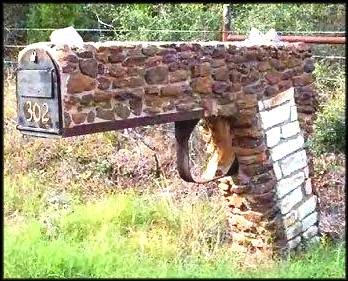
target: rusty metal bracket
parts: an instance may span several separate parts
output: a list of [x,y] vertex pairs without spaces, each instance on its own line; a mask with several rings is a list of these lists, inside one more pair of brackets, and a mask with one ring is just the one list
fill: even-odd
[[195,127],[200,119],[192,119],[190,120],[179,121],[175,122],[175,137],[176,141],[177,163],[177,167],[180,177],[184,180],[188,182],[201,183],[205,183],[230,175],[234,175],[238,174],[239,166],[237,156],[229,169],[226,174],[221,175],[214,177],[210,179],[197,179],[192,176],[190,166],[190,162],[188,141]]

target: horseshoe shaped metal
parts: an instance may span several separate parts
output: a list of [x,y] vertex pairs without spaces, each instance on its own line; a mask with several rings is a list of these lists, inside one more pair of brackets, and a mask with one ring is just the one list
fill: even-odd
[[188,182],[201,183],[205,183],[224,177],[238,174],[239,166],[236,156],[233,162],[226,174],[221,175],[214,177],[210,179],[196,179],[192,176],[190,168],[190,164],[189,151],[188,141],[190,137],[193,130],[199,121],[201,119],[190,119],[192,120],[176,121],[175,124],[175,135],[176,143],[177,163],[177,167],[180,177],[184,180]]

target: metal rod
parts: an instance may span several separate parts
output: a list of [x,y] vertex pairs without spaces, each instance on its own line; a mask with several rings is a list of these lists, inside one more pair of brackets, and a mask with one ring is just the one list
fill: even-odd
[[[318,36],[280,36],[280,40],[282,41],[289,42],[300,42],[309,43],[328,44],[345,44],[347,38],[343,37],[338,37]],[[248,38],[244,35],[233,35],[229,34],[227,37],[227,41],[242,41]]]

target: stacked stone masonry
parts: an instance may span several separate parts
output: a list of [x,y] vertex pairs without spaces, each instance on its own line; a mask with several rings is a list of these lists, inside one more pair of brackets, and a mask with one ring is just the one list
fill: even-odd
[[65,127],[158,115],[165,113],[199,110],[203,109],[207,118],[212,116],[225,117],[229,120],[233,138],[232,147],[240,165],[240,172],[237,177],[225,177],[219,180],[219,188],[227,203],[227,219],[233,242],[257,250],[265,250],[275,247],[294,248],[304,241],[309,241],[318,235],[316,206],[317,198],[312,192],[310,179],[312,170],[304,143],[312,130],[313,118],[317,107],[316,94],[313,88],[313,62],[310,49],[304,43],[285,43],[281,46],[258,46],[246,47],[229,42],[181,43],[127,43],[115,42],[95,43],[87,43],[80,49],[46,44],[45,48],[58,65],[60,74]]

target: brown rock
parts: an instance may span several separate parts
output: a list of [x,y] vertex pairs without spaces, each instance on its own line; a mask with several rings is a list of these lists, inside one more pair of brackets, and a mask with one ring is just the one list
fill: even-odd
[[222,94],[222,93],[226,92],[229,85],[229,83],[221,81],[215,81],[213,84],[213,85],[212,89],[214,93],[218,94]]
[[128,57],[141,56],[143,56],[142,49],[142,45],[138,45],[134,48],[129,48],[127,49],[127,53],[126,53]]
[[162,113],[162,109],[161,108],[153,107],[146,107],[143,111],[148,114],[151,115],[155,115],[161,113]]
[[262,137],[257,138],[249,137],[243,137],[241,136],[237,138],[236,139],[233,144],[241,148],[255,148],[259,146],[265,142],[264,138]]
[[229,81],[230,72],[227,67],[220,67],[222,68],[218,68],[214,70],[213,75],[214,79],[218,81]]
[[303,75],[299,76],[297,76],[293,77],[292,82],[293,80],[293,84],[296,88],[296,86],[302,86],[310,84],[314,82],[314,78],[313,74],[304,73]]
[[187,80],[189,76],[189,74],[187,70],[183,70],[179,69],[180,70],[176,70],[170,73],[169,74],[169,82],[171,83],[183,81]]
[[298,58],[293,58],[289,59],[286,65],[290,68],[297,67],[295,66],[300,66],[302,64],[302,60]]
[[70,73],[76,71],[78,69],[78,65],[77,64],[73,64],[68,62],[62,62],[60,65],[62,69],[62,72],[65,73]]
[[286,67],[284,63],[277,59],[273,59],[275,58],[271,59],[271,64],[274,68],[277,71],[281,71],[285,70]]
[[79,61],[80,71],[84,74],[90,76],[94,78],[97,76],[98,66],[97,60],[90,58],[88,59],[82,59]]
[[168,80],[168,75],[169,69],[168,71],[168,66],[157,66],[147,69],[146,68],[145,76],[146,82],[149,84],[166,84]]
[[248,156],[261,153],[265,151],[266,151],[266,146],[263,142],[261,145],[255,148],[247,148],[235,147],[235,151],[238,156]]
[[101,77],[97,79],[98,83],[99,83],[98,88],[102,90],[106,90],[109,89],[110,85],[111,85],[111,81],[108,79],[104,77]]
[[162,56],[156,56],[148,58],[145,62],[145,66],[148,67],[154,67],[162,63]]
[[102,53],[97,53],[96,55],[96,59],[101,62],[103,63],[107,63],[108,61],[108,56],[109,54],[104,52]]
[[258,65],[258,69],[260,72],[264,72],[268,70],[272,69],[272,67],[269,61],[267,60],[263,61],[261,61]]
[[211,62],[211,66],[212,68],[216,68],[221,67],[225,65],[225,59],[212,59]]
[[244,86],[252,83],[255,82],[260,79],[260,75],[258,71],[254,69],[252,69],[248,75],[242,77],[242,81],[241,81],[243,85]]
[[93,102],[94,98],[92,94],[86,94],[82,96],[81,96],[80,100],[80,104],[83,105],[88,106],[86,105],[90,105]]
[[121,78],[125,77],[125,75],[127,72],[127,68],[116,65],[111,65],[110,67],[109,65],[108,71],[109,75],[116,78]]
[[79,61],[78,57],[76,55],[72,54],[68,54],[65,58],[66,61],[72,63],[78,63]]
[[87,114],[85,113],[79,113],[81,112],[73,114],[72,115],[72,119],[76,125],[80,124],[85,122]]
[[142,99],[136,98],[132,98],[134,99],[130,99],[129,102],[130,107],[131,111],[134,115],[141,115],[142,111],[143,104]]
[[197,54],[191,51],[184,51],[182,52],[181,52],[178,54],[179,58],[183,59],[194,58],[196,55]]
[[179,103],[175,105],[175,108],[179,111],[187,111],[192,110],[192,109],[197,107],[198,106],[196,102],[182,102],[184,103]]
[[286,71],[282,72],[281,78],[282,80],[286,80],[291,79],[294,75],[294,71],[291,69],[287,69],[289,70],[284,70]]
[[95,89],[97,82],[96,80],[91,78],[88,76],[78,73],[71,73],[68,79],[67,84],[67,93],[73,94],[74,93],[80,93],[84,91],[89,91]]
[[303,70],[304,68],[304,72],[309,73],[313,72],[314,70],[314,60],[312,59],[307,59],[304,61]]
[[158,47],[154,45],[149,45],[149,46],[142,48],[142,53],[147,56],[152,56],[156,55],[158,51]]
[[231,92],[239,92],[242,88],[242,84],[238,83],[232,83],[230,88]]
[[155,96],[149,95],[150,96],[145,96],[145,105],[149,107],[156,107],[160,108],[162,107],[164,102],[165,102],[165,99],[162,97]]
[[254,223],[258,223],[262,220],[263,216],[263,214],[262,213],[249,210],[247,211],[241,212],[240,214],[249,221],[253,222]]
[[177,62],[178,60],[178,55],[176,54],[171,53],[164,55],[162,59],[162,62],[167,64],[170,63]]
[[144,85],[145,83],[144,78],[140,77],[130,77],[126,79],[127,83],[126,82],[126,87],[133,88],[139,87]]
[[231,70],[230,79],[233,83],[240,83],[242,80],[242,74],[235,70],[233,70],[232,72]]
[[139,76],[143,77],[145,73],[145,71],[144,67],[128,67],[127,72],[128,75],[131,76]]
[[145,93],[145,92],[144,88],[140,87],[139,88],[135,88],[129,91],[130,97],[133,98],[138,98],[138,99],[143,97]]
[[239,195],[234,193],[234,194],[230,195],[232,196],[227,197],[227,202],[228,200],[229,205],[231,205],[237,208],[240,208],[241,206],[244,202],[245,201],[242,195]]
[[119,63],[124,61],[126,57],[126,56],[121,53],[116,53],[110,52],[108,59],[109,62],[112,63]]
[[181,86],[182,85],[170,85],[162,87],[161,92],[161,96],[173,96],[175,97],[180,95],[183,94],[183,90]]
[[[277,183],[276,179],[273,179],[269,181],[264,183],[254,185],[251,191],[253,193],[251,194],[256,194],[258,195],[267,193],[273,190],[274,192],[276,189]],[[265,171],[267,171],[266,168]]]
[[148,95],[159,95],[159,94],[161,90],[161,88],[157,86],[146,86],[145,89],[145,94]]
[[125,88],[128,84],[129,82],[130,81],[122,78],[116,78],[112,80],[112,88],[116,89],[123,88]]
[[278,83],[281,79],[281,73],[280,73],[277,71],[269,71],[265,76],[265,77],[269,84],[273,85]]
[[115,104],[114,109],[114,113],[115,111],[116,115],[123,119],[125,119],[129,117],[130,113],[130,109],[126,105],[122,104],[118,103],[120,104]]
[[97,70],[97,74],[103,75],[104,73],[105,75],[105,66],[102,64],[98,64]]
[[249,74],[249,73],[251,69],[251,68],[250,64],[244,63],[240,64],[237,65],[237,70],[241,73],[246,75]]
[[211,55],[213,57],[211,58],[220,59],[224,59],[226,54],[226,51],[224,46],[218,46],[214,48]]
[[245,95],[257,95],[262,96],[265,88],[265,85],[262,83],[259,82],[251,85],[248,85],[243,87],[243,91]]
[[87,115],[87,122],[89,123],[93,123],[95,118],[95,114],[93,109],[92,111],[90,111]]
[[100,107],[97,107],[96,110],[96,117],[106,120],[115,120],[114,112],[111,108],[111,110],[107,110]]
[[72,121],[69,113],[65,112],[64,113],[64,125],[65,127],[69,127],[71,123],[71,121]]
[[238,111],[235,103],[233,102],[228,104],[222,105],[218,105],[218,114],[221,116],[237,116]]
[[112,96],[110,93],[103,91],[95,91],[94,96],[94,101],[98,103],[98,102],[102,102],[109,101],[111,100]]
[[210,76],[211,74],[211,70],[210,63],[204,63],[200,64],[194,65],[191,67],[191,73],[192,77],[203,77]]
[[283,80],[278,83],[279,91],[281,92],[287,90],[293,86],[292,81],[290,80]]
[[276,96],[276,95],[280,92],[279,89],[278,85],[274,85],[270,86],[267,86],[264,92],[264,97],[268,98]]
[[123,66],[130,67],[137,66],[141,66],[145,65],[145,60],[146,62],[147,58],[146,56],[132,56],[134,57],[129,57],[124,60],[122,64]]
[[131,92],[127,90],[115,90],[117,91],[112,91],[112,96],[118,101],[124,101],[130,98],[131,98]]
[[263,163],[269,160],[269,153],[268,153],[265,151],[262,152],[254,155],[244,156],[239,156],[238,159],[239,163],[244,165],[248,165],[259,164]]
[[212,78],[204,77],[200,77],[192,79],[191,84],[193,91],[202,94],[211,94],[212,92],[213,80]]
[[233,132],[236,136],[250,137],[254,137],[257,138],[262,136],[265,134],[262,131],[254,129],[255,128],[235,128]]
[[271,170],[269,171],[259,175],[255,175],[252,179],[252,182],[253,186],[260,185],[258,184],[263,184],[271,181],[275,179],[275,176],[273,170]]
[[228,223],[229,221],[230,225],[235,226],[239,229],[242,230],[251,230],[253,226],[254,228],[254,223],[249,221],[241,215],[234,215],[230,218],[228,218]]
[[93,58],[93,51],[84,50],[86,51],[76,52],[76,53],[79,58]]

